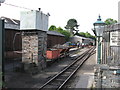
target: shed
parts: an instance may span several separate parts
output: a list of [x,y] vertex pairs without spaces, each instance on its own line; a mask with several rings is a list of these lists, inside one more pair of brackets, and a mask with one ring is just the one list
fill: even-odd
[[[2,17],[0,18],[5,20],[5,50],[8,51],[21,51],[22,49],[22,41],[20,33],[21,32],[20,29],[20,21],[18,20],[5,17]],[[47,34],[47,47],[49,48],[57,44],[64,44],[65,43],[65,39],[64,35],[58,32],[54,31],[48,31]]]
[[0,18],[5,20],[5,51],[18,51],[22,49],[21,45],[22,45],[21,39],[22,41],[20,33],[20,21],[18,20],[5,17],[2,17]]
[[83,37],[81,36],[76,36],[76,35],[70,38],[70,40],[71,42],[76,43],[77,43],[78,40],[82,45],[82,43],[85,44],[90,44],[90,42],[95,43],[93,42],[95,41],[90,38]]
[[47,34],[47,47],[50,48],[54,46],[55,45],[60,44],[64,44],[65,42],[65,36],[62,34],[58,32],[54,31],[48,31]]

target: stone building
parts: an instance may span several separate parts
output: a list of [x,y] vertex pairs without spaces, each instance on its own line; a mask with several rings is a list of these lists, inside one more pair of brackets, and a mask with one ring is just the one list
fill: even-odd
[[[5,51],[6,55],[5,57],[7,60],[12,59],[21,59],[22,57],[21,53],[22,49],[22,33],[21,35],[22,31],[20,29],[20,20],[13,19],[6,17],[2,17],[0,18],[5,20]],[[63,44],[65,43],[65,39],[64,35],[60,34],[59,32],[53,31],[47,31],[47,48],[50,48],[57,44]]]
[[24,11],[26,12],[21,12],[20,29],[22,33],[22,62],[24,66],[24,70],[27,71],[28,71],[32,68],[37,67],[38,70],[44,69],[46,66],[46,61],[45,57],[46,57],[47,39],[48,23],[48,18],[49,16],[45,14],[40,11],[27,11],[29,12]]

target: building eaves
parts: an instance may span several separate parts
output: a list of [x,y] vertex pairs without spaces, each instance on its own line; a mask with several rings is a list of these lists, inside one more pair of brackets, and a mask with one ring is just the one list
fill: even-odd
[[5,17],[2,17],[0,18],[5,20],[5,28],[7,29],[11,29],[20,30],[20,21],[18,20]]
[[47,34],[52,35],[61,36],[65,37],[63,36],[66,36],[58,32],[54,31],[47,31]]
[[19,25],[9,24],[5,23],[5,29],[9,29],[20,30],[20,26]]

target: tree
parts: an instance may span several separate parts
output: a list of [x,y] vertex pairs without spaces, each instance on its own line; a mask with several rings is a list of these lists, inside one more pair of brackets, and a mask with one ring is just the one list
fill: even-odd
[[91,36],[91,34],[87,32],[85,33],[85,37],[90,38]]
[[109,18],[105,20],[106,25],[109,25],[117,23],[117,20],[111,19],[113,18]]
[[76,35],[88,38],[94,39],[95,41],[96,37],[92,35],[88,32],[84,33],[85,32],[81,32],[77,34]]
[[64,30],[60,27],[59,27],[55,29],[59,32],[63,31]]
[[65,35],[65,40],[68,41],[69,41],[70,36],[71,36],[70,32],[69,32],[65,30],[61,31],[61,34]]
[[65,40],[68,41],[71,35],[69,31],[63,30],[63,28],[59,27],[58,28],[54,25],[51,25],[49,29],[51,31],[56,31],[64,35],[65,35]]
[[55,25],[51,25],[49,29],[49,31],[56,31],[56,29],[57,29]]
[[65,29],[71,30],[70,31],[70,32],[73,37],[74,33],[73,31],[78,32],[78,31],[74,29],[76,28],[77,30],[79,25],[77,25],[77,20],[75,19],[69,19],[66,26],[65,25]]
[[85,37],[85,33],[84,32],[80,32],[79,35]]

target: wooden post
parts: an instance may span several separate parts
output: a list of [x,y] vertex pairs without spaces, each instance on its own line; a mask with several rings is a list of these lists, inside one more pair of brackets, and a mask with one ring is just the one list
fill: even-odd
[[5,47],[4,38],[4,20],[1,20],[0,18],[0,44],[1,42],[0,47],[0,88],[4,87],[3,86],[3,82],[5,81],[4,78],[4,45]]

